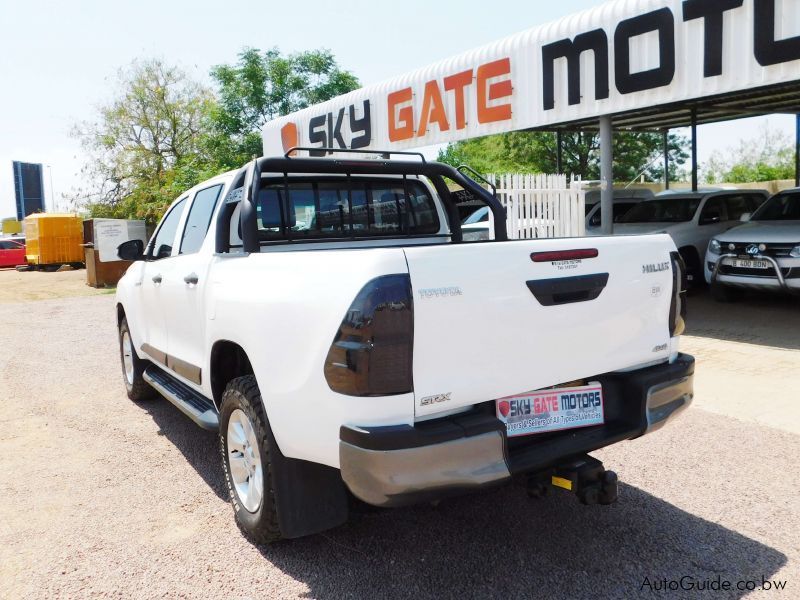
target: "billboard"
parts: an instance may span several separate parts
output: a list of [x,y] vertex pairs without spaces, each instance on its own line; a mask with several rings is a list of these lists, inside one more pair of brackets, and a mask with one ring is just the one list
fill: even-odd
[[42,164],[13,161],[14,182],[17,219],[22,220],[29,214],[45,211],[45,206]]
[[264,156],[279,155],[292,146],[403,150],[509,131],[540,128],[728,94],[800,81],[800,2],[785,0],[616,0],[552,23],[539,26],[395,78],[384,81],[268,122],[263,129]]

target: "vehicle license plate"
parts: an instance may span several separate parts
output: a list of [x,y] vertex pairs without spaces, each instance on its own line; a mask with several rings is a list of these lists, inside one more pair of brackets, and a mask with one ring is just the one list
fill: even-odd
[[770,263],[768,261],[760,260],[738,259],[727,259],[725,264],[738,268],[759,269],[767,269],[770,267]]
[[496,400],[496,415],[506,425],[508,437],[513,437],[596,425],[604,423],[602,388],[598,381],[585,386],[558,388],[534,391],[503,398]]

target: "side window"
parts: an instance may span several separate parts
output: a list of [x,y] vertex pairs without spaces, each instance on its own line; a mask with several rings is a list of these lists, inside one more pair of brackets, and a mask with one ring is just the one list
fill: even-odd
[[747,196],[748,210],[747,212],[755,212],[755,210],[761,206],[765,200],[764,196],[759,194],[757,196],[756,194]]
[[439,230],[439,221],[435,203],[426,187],[416,180],[401,181],[386,179],[340,179],[300,180],[270,184],[259,191],[257,209],[260,240],[284,239],[288,233],[294,240],[306,238],[341,238],[354,236],[407,235],[436,234]]
[[713,197],[708,200],[702,210],[699,221],[699,225],[715,223],[726,220],[723,199],[722,197]]
[[230,246],[232,248],[242,248],[240,213],[241,215],[241,199],[243,195],[243,190],[241,187],[231,191],[227,198],[227,202],[235,202],[235,207],[231,216],[229,232]]
[[173,207],[163,219],[154,238],[149,256],[153,260],[157,260],[171,256],[173,244],[182,213],[186,203],[186,198],[183,198],[176,204]]
[[742,214],[753,211],[753,197],[744,195],[726,196],[725,201],[728,220],[739,220]]
[[[636,203],[634,202],[615,202],[613,205],[613,222],[617,223]],[[601,208],[598,203],[598,209],[592,216],[590,220],[590,226],[600,226],[602,221]]]
[[198,191],[190,207],[180,246],[180,254],[189,254],[197,252],[200,248],[207,233],[216,204],[223,186],[221,184]]
[[425,188],[420,185],[408,185],[408,205],[405,199],[405,187],[401,184],[395,184],[385,183],[378,181],[371,186],[372,196],[369,209],[370,225],[370,232],[390,235],[407,232],[420,233],[437,233],[439,225],[435,207]]
[[620,220],[637,202],[624,202],[614,204],[613,209],[613,218],[615,223],[620,221]]

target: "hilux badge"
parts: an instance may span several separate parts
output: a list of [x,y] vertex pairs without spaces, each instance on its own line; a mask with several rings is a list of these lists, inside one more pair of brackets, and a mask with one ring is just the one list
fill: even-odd
[[670,264],[671,263],[667,262],[654,263],[656,264],[651,263],[642,265],[642,274],[648,274],[662,272],[670,269]]

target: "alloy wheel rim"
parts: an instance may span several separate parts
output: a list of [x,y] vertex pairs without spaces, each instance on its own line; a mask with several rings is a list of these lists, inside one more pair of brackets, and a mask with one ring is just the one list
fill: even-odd
[[244,508],[250,512],[256,512],[261,504],[263,496],[263,470],[257,440],[253,426],[249,418],[242,410],[237,408],[232,413],[227,425],[227,456],[231,478],[237,495]]
[[122,333],[122,355],[124,371],[126,379],[129,385],[133,384],[134,369],[131,339],[128,330]]

